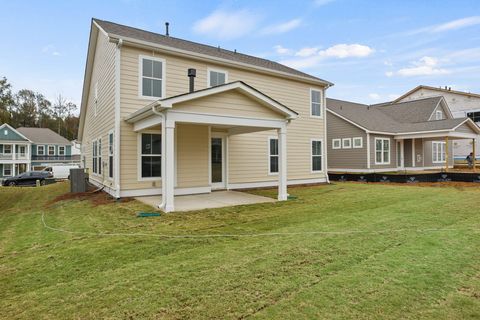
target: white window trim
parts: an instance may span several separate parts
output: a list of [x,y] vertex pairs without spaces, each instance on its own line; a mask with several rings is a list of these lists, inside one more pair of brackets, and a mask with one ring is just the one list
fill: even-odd
[[436,110],[435,113],[435,120],[442,120],[443,118],[443,111],[441,110]]
[[[342,149],[351,149],[352,147],[352,139],[350,138],[343,138],[342,141]],[[349,142],[349,146],[345,146],[345,142],[347,141]]]
[[[14,153],[13,149],[13,145],[11,144],[3,144],[3,148],[2,153],[5,155],[10,155]],[[5,153],[5,146],[10,146],[10,153]]]
[[[271,156],[275,156],[275,155],[271,155],[270,144],[270,140],[275,139],[278,141],[278,136],[268,136],[267,139],[267,148],[268,150],[267,155],[268,153],[267,161],[268,175],[273,176],[277,176],[278,174],[278,172],[271,172],[270,161]],[[278,160],[279,158],[279,153],[277,156]]]
[[[61,156],[65,156],[66,154],[66,147],[64,146],[58,146],[58,155]],[[63,148],[63,154],[61,151]]]
[[[352,138],[352,147],[356,149],[363,148],[363,137],[356,137]],[[360,140],[360,144],[359,146],[355,146],[355,142],[356,140]]]
[[[13,164],[3,164],[3,172],[2,172],[4,177],[11,177],[13,172]],[[10,170],[10,174],[8,175],[5,174],[6,165],[7,166],[9,166]]]
[[[309,98],[310,104],[309,106],[310,110],[310,117],[313,118],[323,119],[324,111],[323,100],[324,102],[323,95],[323,91],[318,89],[312,88],[311,87],[309,92],[310,96]],[[320,93],[320,115],[313,115],[312,112],[312,102],[313,104],[312,97],[312,92],[315,91],[316,91]]]
[[[110,177],[110,157],[114,158],[113,159],[113,164],[115,161],[114,152],[115,144],[115,140],[114,130],[110,130],[107,134],[108,144],[108,152],[107,156],[108,162],[108,166],[107,179],[112,180],[113,180],[114,172],[112,169],[112,177]],[[113,139],[112,144],[110,147],[110,135],[113,135]]]
[[[48,145],[47,148],[47,156],[51,156],[55,156],[56,154],[55,149],[55,145]],[[51,155],[50,152],[50,147],[53,147],[53,154]]]
[[[375,164],[382,165],[389,165],[391,162],[391,139],[389,138],[380,138],[376,137],[374,140],[375,150],[374,156],[375,162]],[[376,155],[377,153],[377,140],[381,140],[383,141],[388,140],[389,142],[389,147],[388,151],[389,157],[389,161],[387,162],[384,161],[384,147],[383,149],[384,144],[382,141],[382,162],[378,162],[377,159]]]
[[[45,154],[45,146],[43,145],[37,145],[37,155],[41,155],[44,156]],[[42,153],[40,154],[40,146],[42,149]]]
[[[143,131],[138,133],[137,136],[137,180],[140,181],[161,181],[162,177],[149,177],[142,177],[141,163],[142,151],[142,134],[162,134],[160,130],[159,131],[151,130],[146,130],[148,131]],[[161,174],[163,177],[164,173],[165,172],[161,172]],[[159,155],[162,157],[165,155]]]
[[[432,141],[432,163],[438,164],[447,162],[446,161],[446,143],[441,141]],[[435,156],[433,145],[436,144],[437,146],[437,151],[439,146],[443,145],[444,152],[443,153],[443,160],[434,160]],[[440,158],[442,158],[442,153],[440,153]]]
[[[309,144],[310,150],[310,169],[311,173],[316,173],[316,174],[325,172],[324,171],[325,162],[324,159],[325,159],[324,154],[324,148],[323,139],[321,138],[314,138],[310,139],[310,146]],[[322,170],[313,170],[313,156],[312,144],[315,141],[317,141],[321,142],[321,156],[320,154],[321,160],[321,164]],[[316,155],[314,156],[319,156],[317,155]]]
[[[342,147],[342,139],[332,139],[332,149],[341,149]],[[338,142],[339,146],[338,144],[338,147],[335,147],[335,143]]]
[[[165,93],[166,87],[166,60],[162,58],[144,55],[139,55],[138,62],[138,96],[140,99],[149,100],[157,100],[162,99],[166,97],[166,91]],[[142,80],[143,76],[143,68],[142,59],[147,59],[162,62],[162,96],[160,97],[147,96],[143,96]]]
[[228,71],[221,69],[207,67],[207,87],[210,88],[210,73],[211,71],[219,73],[224,73],[225,75],[225,83],[228,83]]

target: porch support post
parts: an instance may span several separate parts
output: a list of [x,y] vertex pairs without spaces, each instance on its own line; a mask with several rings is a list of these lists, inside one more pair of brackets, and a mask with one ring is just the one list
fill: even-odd
[[448,171],[449,157],[449,141],[448,137],[449,136],[445,137],[445,169],[446,173]]
[[415,151],[415,138],[412,138],[412,167],[415,167],[416,162]]
[[288,196],[287,189],[287,135],[286,137],[287,129],[286,131],[286,125],[278,130],[278,135],[279,157],[279,172],[278,177],[279,181],[278,182],[278,200],[283,201],[287,200]]
[[174,160],[175,152],[174,148],[175,144],[175,122],[167,119],[165,126],[165,154],[161,156],[165,156],[165,172],[161,174],[165,180],[165,189],[161,191],[164,203],[164,212],[170,212],[174,211],[174,193],[175,171]]
[[472,165],[473,163],[473,172],[476,172],[476,139],[474,139],[476,138],[472,139],[472,149],[473,157],[472,161],[473,159]]

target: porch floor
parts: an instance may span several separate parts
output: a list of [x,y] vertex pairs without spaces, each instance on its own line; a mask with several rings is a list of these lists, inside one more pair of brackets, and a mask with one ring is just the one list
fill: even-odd
[[[276,200],[271,198],[255,195],[237,191],[214,191],[214,192],[203,194],[189,195],[175,196],[175,211],[188,211],[224,207],[260,203],[275,202]],[[138,200],[155,208],[162,202],[161,196],[144,196],[135,198]]]

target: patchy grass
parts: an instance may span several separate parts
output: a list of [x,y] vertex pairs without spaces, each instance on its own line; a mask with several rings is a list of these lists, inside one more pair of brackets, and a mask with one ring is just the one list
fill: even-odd
[[[480,317],[480,213],[478,206],[480,187],[425,187],[394,185],[341,183],[327,186],[289,188],[298,199],[287,202],[236,207],[166,215],[153,218],[135,218],[137,212],[152,209],[136,201],[118,202],[108,200],[102,195],[76,197],[61,196],[68,191],[68,184],[58,184],[37,188],[0,188],[0,318],[10,319],[95,318],[118,319],[242,318],[327,319],[444,319]],[[45,212],[48,225],[73,231],[163,234],[202,234],[329,231],[337,232],[358,230],[371,232],[315,235],[305,234],[284,236],[182,239],[124,236],[105,236],[63,233],[45,229],[41,221],[41,212]],[[273,196],[276,190],[261,190],[254,193]]]

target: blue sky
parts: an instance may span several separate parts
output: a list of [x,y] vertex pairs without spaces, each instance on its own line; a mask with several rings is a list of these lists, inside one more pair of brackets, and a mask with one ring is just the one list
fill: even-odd
[[52,100],[59,93],[76,103],[80,102],[90,23],[92,16],[160,33],[164,33],[164,22],[169,21],[172,36],[223,47],[281,62],[335,83],[327,93],[331,97],[367,103],[373,103],[390,100],[419,84],[451,87],[463,91],[480,92],[480,0],[434,1],[299,0],[288,1],[140,1],[134,0],[112,1],[10,1],[0,0],[0,27],[3,31],[0,47],[0,76],[6,76],[16,89],[28,88],[41,92]]

